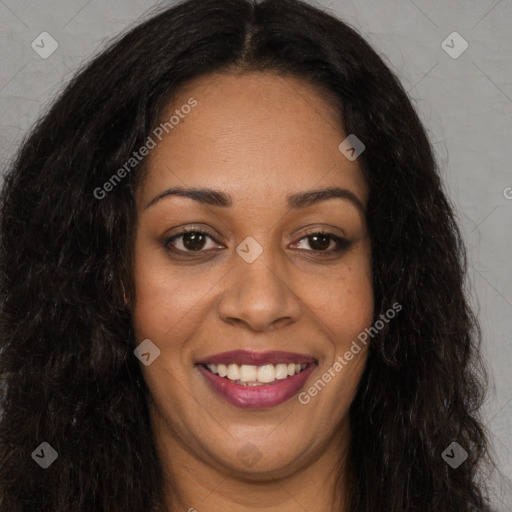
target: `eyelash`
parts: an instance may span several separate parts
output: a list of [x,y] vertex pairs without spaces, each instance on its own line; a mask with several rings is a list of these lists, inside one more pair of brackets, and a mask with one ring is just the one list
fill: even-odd
[[[310,237],[317,236],[317,235],[326,236],[332,240],[337,244],[337,248],[323,251],[317,250],[306,250],[306,252],[316,253],[316,255],[322,257],[343,252],[349,248],[352,242],[327,231],[321,230],[309,232],[298,241],[299,242]],[[166,249],[170,252],[181,255],[185,254],[189,257],[195,257],[203,253],[209,252],[209,250],[202,250],[194,251],[178,249],[169,245],[173,242],[173,241],[189,233],[193,233],[201,235],[205,235],[216,243],[218,243],[215,239],[213,235],[208,232],[201,229],[188,228],[173,236],[164,240],[163,244]]]

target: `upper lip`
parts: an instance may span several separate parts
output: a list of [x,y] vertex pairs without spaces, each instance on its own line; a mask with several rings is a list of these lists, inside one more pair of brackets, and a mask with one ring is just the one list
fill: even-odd
[[196,364],[227,364],[250,365],[259,366],[267,364],[289,363],[308,364],[317,362],[314,357],[297,353],[281,351],[270,351],[260,352],[245,350],[235,350],[215,354],[201,359]]

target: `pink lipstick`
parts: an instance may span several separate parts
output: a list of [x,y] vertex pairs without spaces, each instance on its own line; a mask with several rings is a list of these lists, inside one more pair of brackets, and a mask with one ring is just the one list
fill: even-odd
[[259,408],[274,407],[287,401],[297,394],[303,386],[317,365],[317,361],[313,357],[295,353],[279,351],[258,352],[238,350],[213,355],[203,358],[195,364],[212,390],[232,405],[242,408]]

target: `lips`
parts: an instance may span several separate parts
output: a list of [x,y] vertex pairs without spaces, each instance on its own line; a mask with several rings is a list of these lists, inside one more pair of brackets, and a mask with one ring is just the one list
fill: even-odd
[[[232,405],[242,408],[257,408],[274,407],[289,400],[299,392],[317,365],[317,361],[313,357],[295,353],[279,351],[265,352],[239,351],[231,351],[210,356],[197,362],[196,366],[213,391]],[[282,371],[275,372],[276,367]],[[287,367],[290,371],[286,372]]]

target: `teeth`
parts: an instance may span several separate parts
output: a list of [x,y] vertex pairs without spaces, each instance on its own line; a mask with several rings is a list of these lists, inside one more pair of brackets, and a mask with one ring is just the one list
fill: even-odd
[[287,364],[277,364],[276,367],[276,379],[283,379],[287,378],[288,375],[287,370]]
[[305,364],[291,363],[289,364],[283,363],[277,364],[270,364],[259,366],[252,365],[222,364],[206,364],[206,366],[212,373],[217,374],[221,377],[225,377],[238,384],[249,386],[253,386],[270,383],[276,380],[282,380],[288,377],[294,376],[304,370],[309,365]]
[[[217,370],[220,377],[226,377],[227,375],[227,366],[223,364],[219,364],[218,366],[217,364]],[[208,366],[211,370],[211,367],[214,365],[208,365]]]
[[276,372],[274,365],[270,364],[266,365],[263,365],[258,368],[257,378],[258,382],[267,383],[273,382],[275,380],[275,376]]
[[227,368],[227,378],[231,380],[236,380],[240,379],[240,368],[238,365],[234,364],[230,364]]
[[256,366],[246,365],[242,365],[240,368],[240,380],[243,382],[249,382],[257,380],[257,370]]

